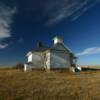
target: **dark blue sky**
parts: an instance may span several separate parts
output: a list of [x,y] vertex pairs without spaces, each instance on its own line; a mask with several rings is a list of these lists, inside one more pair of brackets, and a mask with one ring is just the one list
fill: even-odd
[[25,62],[26,60],[25,54],[30,50],[31,50],[35,47],[36,47],[38,41],[42,41],[45,45],[50,46],[54,45],[53,44],[52,39],[55,35],[59,35],[63,37],[65,44],[79,57],[78,62],[79,64],[90,65],[100,65],[100,13],[100,0],[0,0],[0,52],[0,66],[8,66],[13,65],[19,62]]

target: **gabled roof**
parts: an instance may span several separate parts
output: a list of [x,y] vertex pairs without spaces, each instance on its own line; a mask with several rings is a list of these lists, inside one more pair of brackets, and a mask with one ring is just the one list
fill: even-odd
[[55,46],[50,49],[52,49],[65,51],[68,50],[66,51],[73,52],[63,43],[58,43],[57,45],[53,45]]
[[43,47],[45,46],[38,48],[36,48],[29,52],[28,52],[26,56],[29,56],[31,53],[36,52],[43,52],[47,50],[51,50],[62,51],[67,51],[71,53],[73,52],[63,43],[57,43],[59,44],[52,46],[54,47]]
[[42,48],[36,48],[30,51],[25,55],[28,56],[34,52],[42,52],[48,50],[49,48],[44,47]]
[[41,48],[37,48],[32,50],[31,52],[36,52],[34,51],[41,52],[42,52],[51,48],[46,47],[43,47]]
[[72,50],[67,46],[63,43],[63,46],[72,53]]

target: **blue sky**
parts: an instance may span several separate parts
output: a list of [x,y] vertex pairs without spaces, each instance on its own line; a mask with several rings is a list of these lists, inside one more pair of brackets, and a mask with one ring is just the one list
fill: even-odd
[[10,66],[20,62],[24,63],[27,59],[26,59],[25,55],[28,51],[34,49],[32,48],[36,47],[38,41],[42,41],[45,45],[50,46],[54,45],[53,44],[52,39],[55,35],[59,35],[63,37],[65,44],[75,53],[78,58],[78,64],[85,65],[100,65],[100,13],[100,0],[0,0],[0,66]]

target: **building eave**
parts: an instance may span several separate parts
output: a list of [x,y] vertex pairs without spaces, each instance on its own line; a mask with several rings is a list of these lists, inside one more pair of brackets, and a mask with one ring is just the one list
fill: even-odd
[[73,53],[71,49],[63,43],[63,46],[71,53]]
[[30,51],[25,55],[28,56],[32,54],[32,52]]

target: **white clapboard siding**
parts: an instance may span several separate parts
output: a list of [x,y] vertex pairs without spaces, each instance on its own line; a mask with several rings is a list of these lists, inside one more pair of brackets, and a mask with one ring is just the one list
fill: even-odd
[[32,62],[35,67],[40,68],[38,67],[43,67],[44,65],[44,61],[43,54],[40,52],[34,52],[32,58]]
[[51,68],[69,68],[71,66],[70,63],[69,55],[66,53],[62,52],[52,51],[51,53],[51,57],[50,62]]
[[32,52],[28,57],[28,62],[32,62]]

